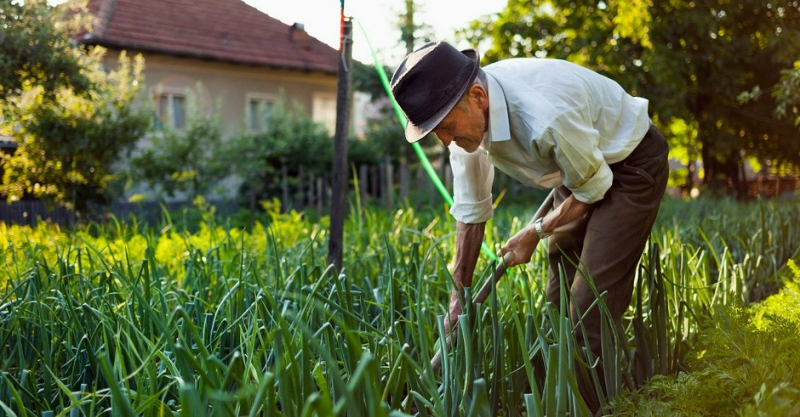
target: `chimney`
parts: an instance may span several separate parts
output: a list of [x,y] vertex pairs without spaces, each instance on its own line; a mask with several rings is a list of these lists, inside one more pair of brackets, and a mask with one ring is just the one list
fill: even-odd
[[309,36],[304,28],[304,24],[296,22],[290,27],[290,40],[298,44],[301,49],[306,49],[306,50],[310,48]]

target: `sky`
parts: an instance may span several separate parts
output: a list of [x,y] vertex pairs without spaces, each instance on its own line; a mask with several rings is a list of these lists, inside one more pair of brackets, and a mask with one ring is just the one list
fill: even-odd
[[[405,7],[405,0],[345,0],[345,15],[355,18],[353,29],[353,58],[367,64],[374,64],[368,43],[374,48],[382,64],[393,68],[398,65],[405,53],[405,46],[400,43],[400,33],[397,23]],[[340,0],[243,0],[248,4],[273,17],[287,24],[302,23],[309,34],[337,49],[339,48]],[[431,27],[435,40],[445,40],[460,48],[473,47],[455,40],[454,31],[467,26],[469,22],[483,15],[500,12],[508,0],[417,0],[419,8],[417,22]]]

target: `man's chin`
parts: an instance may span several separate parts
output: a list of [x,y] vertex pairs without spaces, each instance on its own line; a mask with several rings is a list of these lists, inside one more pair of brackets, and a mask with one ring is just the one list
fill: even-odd
[[465,152],[469,153],[473,153],[477,151],[479,147],[480,146],[476,146],[472,147],[461,147]]
[[470,141],[465,141],[460,143],[456,142],[456,146],[457,146],[463,150],[468,153],[473,153],[479,149],[480,145],[479,141],[478,143]]

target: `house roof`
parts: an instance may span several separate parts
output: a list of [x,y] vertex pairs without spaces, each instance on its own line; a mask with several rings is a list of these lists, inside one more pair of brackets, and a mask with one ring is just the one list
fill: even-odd
[[98,18],[91,32],[82,41],[87,44],[147,52],[155,52],[227,62],[306,71],[318,71],[336,74],[338,66],[338,51],[307,34],[300,25],[287,25],[238,0],[89,0],[89,11]]

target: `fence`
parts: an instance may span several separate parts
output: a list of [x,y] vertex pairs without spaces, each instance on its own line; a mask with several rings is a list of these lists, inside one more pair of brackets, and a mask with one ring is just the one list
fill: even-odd
[[0,201],[0,220],[8,224],[35,225],[39,219],[48,221],[62,225],[66,225],[74,223],[74,214],[65,208],[61,207],[49,207],[45,202],[36,200],[24,200],[11,203]]
[[775,176],[759,175],[755,178],[747,182],[748,197],[764,197],[769,198],[782,197],[788,195],[793,195],[797,189],[798,181],[798,176]]
[[[73,225],[78,219],[75,213],[63,207],[55,207],[39,200],[24,200],[11,203],[0,201],[0,221],[9,224],[16,224],[34,226],[41,220],[65,226]],[[162,220],[165,211],[173,213],[192,206],[190,202],[165,202],[148,201],[136,203],[119,202],[103,207],[95,207],[89,210],[86,220],[101,220],[113,216],[119,219],[126,219],[134,215],[139,221],[155,224]],[[216,207],[216,212],[224,216],[234,213],[239,207],[238,203],[226,201],[219,201],[211,203]]]
[[[441,204],[443,199],[423,168],[417,167],[406,169],[399,165],[386,161],[377,165],[360,165],[350,176],[350,192],[358,191],[362,202],[376,204],[390,210],[407,203],[414,207],[420,207]],[[332,193],[331,188],[332,175],[326,173],[321,175],[305,174],[301,167],[299,176],[291,180],[284,174],[282,179],[280,199],[284,208],[297,210],[312,209],[322,212],[328,207]],[[505,190],[507,198],[515,198],[523,194],[526,187],[496,170],[494,186],[495,191]],[[445,188],[452,194],[453,181],[452,172],[447,165],[442,170],[441,165],[436,169]]]
[[[409,204],[415,208],[441,206],[443,200],[422,167],[404,168],[388,161],[375,165],[362,165],[350,172],[350,199],[357,190],[364,204],[378,205],[389,210],[396,208],[402,204]],[[283,167],[279,184],[274,184],[273,194],[280,199],[283,210],[314,210],[319,213],[325,213],[328,209],[332,194],[330,173],[314,174],[299,167],[297,176],[290,178],[287,173],[288,169]],[[0,221],[12,224],[19,224],[35,226],[39,219],[66,226],[76,223],[76,214],[62,207],[53,207],[40,200],[26,200],[10,203],[0,200]],[[147,201],[134,203],[117,202],[107,206],[90,208],[88,220],[98,220],[113,216],[119,219],[125,219],[134,216],[140,221],[155,224],[162,220],[165,212],[176,213],[185,208],[192,207],[191,203],[184,201],[161,202]],[[497,191],[505,189],[507,198],[523,194],[524,187],[497,171],[494,185]],[[211,201],[219,215],[226,216],[248,207],[235,201]],[[439,161],[437,170],[446,188],[452,193],[452,171],[445,165],[444,170]]]

